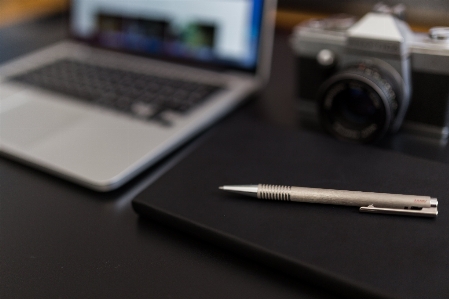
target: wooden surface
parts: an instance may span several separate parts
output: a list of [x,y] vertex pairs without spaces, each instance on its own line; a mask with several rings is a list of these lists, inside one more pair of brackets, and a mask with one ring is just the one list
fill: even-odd
[[69,6],[69,0],[0,0],[0,26],[4,26],[13,23],[23,21],[29,19],[38,17],[67,10]]
[[[305,11],[298,11],[279,9],[276,15],[276,27],[279,29],[290,30],[296,25],[307,20],[317,18],[317,19],[324,18],[330,16],[330,14],[321,13],[317,12]],[[409,24],[412,30],[416,32],[426,32],[429,30],[429,26],[422,25],[416,24]]]
[[277,11],[276,18],[276,27],[282,29],[289,30],[298,24],[307,20],[315,18],[324,18],[328,16],[328,14],[313,12],[305,12],[286,10],[281,10],[281,9]]

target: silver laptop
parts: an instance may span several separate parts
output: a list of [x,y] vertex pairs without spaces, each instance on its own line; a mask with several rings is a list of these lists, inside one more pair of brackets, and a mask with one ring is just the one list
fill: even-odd
[[72,0],[70,28],[73,38],[0,66],[0,153],[90,188],[102,191],[115,189],[224,115],[267,80],[271,54],[275,0]]

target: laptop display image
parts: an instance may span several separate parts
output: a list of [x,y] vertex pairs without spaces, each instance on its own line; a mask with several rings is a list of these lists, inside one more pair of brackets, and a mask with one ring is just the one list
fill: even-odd
[[184,0],[154,1],[127,1],[77,0],[73,7],[73,16],[71,24],[72,32],[76,37],[104,47],[160,56],[207,62],[224,66],[232,66],[243,70],[254,71],[257,62],[258,46],[260,36],[263,1],[259,0],[233,0],[229,1],[205,0],[200,1]]
[[163,1],[73,0],[71,12],[70,29],[73,38],[10,62],[0,67],[0,153],[95,190],[106,191],[119,187],[234,108],[251,93],[258,89],[268,76],[272,44],[274,0],[167,0]]

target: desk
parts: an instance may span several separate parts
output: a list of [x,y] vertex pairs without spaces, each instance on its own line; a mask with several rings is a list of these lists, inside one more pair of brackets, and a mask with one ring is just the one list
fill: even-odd
[[[141,219],[133,212],[130,202],[136,193],[155,178],[161,170],[182,154],[180,150],[144,173],[121,189],[108,193],[99,193],[91,191],[6,159],[0,157],[0,298],[336,298],[334,296],[290,277],[249,261],[209,244],[155,223]],[[286,34],[278,32],[274,54],[272,81],[251,104],[244,107],[274,125],[285,127],[297,127],[296,115],[293,110],[294,71],[293,56],[288,47]],[[0,29],[0,62],[59,40],[66,36],[66,17],[61,16]],[[442,158],[445,149],[428,146],[417,154],[432,154],[432,150],[440,151]]]

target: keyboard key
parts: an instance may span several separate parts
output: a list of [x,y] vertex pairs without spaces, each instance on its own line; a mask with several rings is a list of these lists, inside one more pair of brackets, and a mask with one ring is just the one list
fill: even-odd
[[157,113],[155,107],[150,104],[145,103],[141,102],[136,102],[138,103],[133,103],[131,109],[134,114],[135,115],[140,118],[149,118]]

